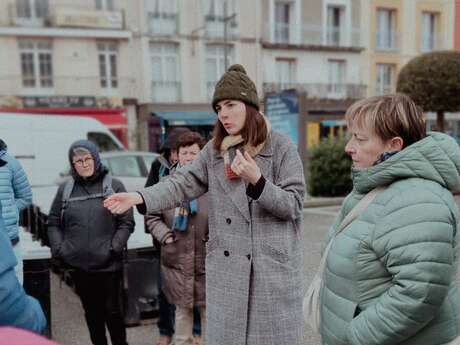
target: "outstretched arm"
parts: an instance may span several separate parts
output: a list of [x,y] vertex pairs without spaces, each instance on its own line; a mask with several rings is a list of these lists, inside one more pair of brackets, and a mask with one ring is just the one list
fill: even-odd
[[122,213],[134,206],[138,205],[139,212],[144,213],[154,213],[173,208],[180,205],[181,201],[194,199],[207,192],[208,186],[208,180],[207,161],[209,161],[212,150],[212,142],[209,142],[194,161],[188,165],[179,169],[171,176],[166,180],[155,185],[133,193],[117,193],[107,198],[104,202],[104,206],[108,208],[113,213]]

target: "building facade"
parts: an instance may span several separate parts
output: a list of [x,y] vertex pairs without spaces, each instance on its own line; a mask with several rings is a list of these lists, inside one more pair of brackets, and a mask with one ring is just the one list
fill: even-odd
[[[128,27],[129,13],[124,6],[124,1],[114,0],[83,0],[76,2],[57,0],[5,0],[0,2],[0,107],[4,109],[19,108],[46,112],[48,108],[61,109],[64,114],[67,108],[93,109],[98,115],[104,113],[107,125],[127,144],[126,131],[126,121],[114,121],[115,117],[120,119],[121,109],[126,100],[136,98],[139,88],[130,62],[132,49],[132,34]],[[108,108],[114,109],[113,113],[99,110]]]
[[460,0],[455,0],[455,39],[454,46],[456,50],[460,50]]
[[396,0],[362,0],[362,27],[367,29],[363,31],[366,49],[363,53],[366,74],[365,79],[368,86],[368,95],[377,95],[396,91],[397,77],[400,69],[411,59],[417,55],[433,51],[454,49],[455,0],[416,0],[412,1]]

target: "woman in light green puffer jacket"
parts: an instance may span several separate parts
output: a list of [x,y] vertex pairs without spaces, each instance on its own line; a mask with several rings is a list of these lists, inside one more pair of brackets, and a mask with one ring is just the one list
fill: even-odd
[[352,136],[345,150],[353,159],[353,190],[343,203],[338,219],[331,229],[330,237],[343,218],[366,193],[378,186],[386,186],[363,213],[343,230],[335,239],[329,252],[323,278],[323,288],[321,292],[321,335],[323,345],[441,345],[451,343],[460,333],[460,297],[455,283],[457,258],[457,231],[460,219],[460,214],[451,192],[460,190],[460,150],[455,140],[445,134],[433,133],[426,134],[425,123],[422,112],[406,95],[387,95],[362,100],[351,106],[346,115]]

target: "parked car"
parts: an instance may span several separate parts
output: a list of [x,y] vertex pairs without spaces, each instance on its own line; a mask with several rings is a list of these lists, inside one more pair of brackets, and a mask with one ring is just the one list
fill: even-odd
[[138,190],[144,187],[152,162],[158,157],[157,153],[138,151],[117,151],[113,152],[102,152],[100,156],[103,164],[108,168],[112,175],[114,177],[120,180],[128,191],[133,191]]

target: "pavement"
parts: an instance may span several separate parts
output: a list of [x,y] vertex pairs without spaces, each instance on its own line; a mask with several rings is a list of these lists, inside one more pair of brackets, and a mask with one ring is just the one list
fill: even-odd
[[320,207],[335,206],[341,205],[344,199],[344,197],[312,197],[308,195],[307,195],[304,200],[304,208]]

